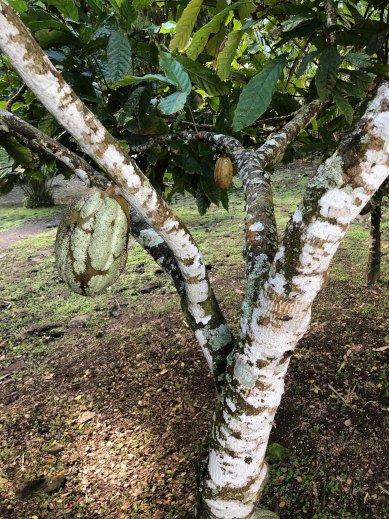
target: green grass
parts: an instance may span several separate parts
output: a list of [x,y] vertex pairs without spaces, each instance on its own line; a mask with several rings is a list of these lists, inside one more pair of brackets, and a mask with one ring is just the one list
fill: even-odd
[[0,232],[29,223],[34,223],[37,219],[45,217],[49,215],[58,213],[63,208],[56,206],[52,207],[30,209],[23,207],[0,207]]

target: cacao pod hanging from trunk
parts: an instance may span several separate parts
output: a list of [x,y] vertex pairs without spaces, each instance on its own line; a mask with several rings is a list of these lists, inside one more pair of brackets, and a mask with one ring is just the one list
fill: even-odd
[[65,211],[58,228],[55,247],[56,264],[61,277],[68,285],[71,290],[79,294],[90,296],[98,294],[115,282],[124,268],[127,258],[127,248],[130,222],[128,205],[123,197],[113,195],[111,190],[104,191],[94,190],[69,206]]
[[215,183],[222,189],[227,189],[231,186],[233,174],[233,167],[231,161],[228,156],[224,156],[219,158],[216,162],[214,170],[214,175]]

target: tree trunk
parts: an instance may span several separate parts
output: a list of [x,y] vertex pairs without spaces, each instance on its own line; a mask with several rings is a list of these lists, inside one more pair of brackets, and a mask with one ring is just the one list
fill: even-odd
[[381,219],[381,205],[383,196],[380,190],[372,197],[370,211],[371,215],[370,236],[370,244],[368,264],[367,282],[369,285],[377,283],[380,279],[381,251],[381,231],[380,227]]

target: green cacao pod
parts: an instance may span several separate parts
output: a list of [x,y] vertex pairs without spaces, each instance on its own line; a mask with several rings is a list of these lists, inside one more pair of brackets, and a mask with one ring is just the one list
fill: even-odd
[[92,296],[100,293],[115,282],[124,268],[127,258],[127,248],[129,232],[129,211],[127,202],[120,196],[114,196],[108,191],[95,190],[72,204],[66,209],[58,228],[55,247],[56,262],[60,275],[72,291],[87,296]]
[[233,167],[231,161],[228,156],[224,156],[219,158],[216,162],[214,170],[214,175],[215,183],[222,189],[227,189],[231,186],[233,174]]

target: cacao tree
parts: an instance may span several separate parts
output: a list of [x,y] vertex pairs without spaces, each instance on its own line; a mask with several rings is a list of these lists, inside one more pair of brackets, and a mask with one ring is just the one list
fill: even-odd
[[[179,294],[184,313],[207,360],[219,394],[210,432],[208,453],[201,466],[195,515],[199,518],[254,519],[267,474],[265,454],[272,423],[283,392],[285,374],[296,344],[308,329],[313,301],[327,280],[330,263],[350,224],[389,176],[389,78],[387,74],[387,6],[363,3],[363,13],[350,3],[319,2],[251,4],[218,2],[200,28],[195,24],[203,2],[192,0],[177,14],[176,32],[167,52],[165,32],[154,44],[163,74],[157,75],[152,58],[140,77],[130,56],[131,26],[136,27],[135,5],[140,9],[146,2],[110,2],[115,21],[113,28],[106,3],[94,0],[86,10],[72,2],[54,2],[65,22],[48,12],[46,18],[40,6],[17,0],[11,2],[46,50],[46,54],[5,0],[0,0],[0,49],[32,93],[36,110],[46,109],[55,129],[51,137],[12,112],[0,108],[0,135],[63,164],[91,186],[104,184],[96,169],[103,171],[115,195],[121,195],[130,205],[132,234],[171,276]],[[227,204],[226,193],[216,186],[208,168],[215,150],[228,155],[235,164],[246,195],[246,237],[245,258],[247,286],[241,310],[239,337],[234,338],[212,290],[203,258],[191,234],[164,200],[172,190],[186,190],[196,196],[201,213],[212,202]],[[304,149],[329,153],[310,182],[281,239],[276,228],[271,183],[271,168],[286,154],[300,153]],[[88,97],[62,63],[80,53],[82,46],[103,52],[108,40],[107,57],[96,57],[97,69],[108,63],[108,73],[101,72],[100,85],[93,85],[93,71],[87,74],[91,96],[100,97],[90,110],[81,98],[88,102]],[[64,48],[64,58],[56,68],[48,58],[59,58],[50,48],[64,36],[73,53]],[[130,95],[138,113],[134,118],[129,106],[116,110],[121,87]],[[72,25],[80,15],[91,18],[91,30],[76,34]],[[87,162],[68,137],[55,135],[60,126],[65,129],[86,156],[92,159],[96,168]],[[152,131],[153,136],[136,141],[135,137]],[[96,116],[112,126],[111,134]],[[287,98],[285,114],[278,107]],[[145,176],[134,158],[148,170]],[[333,154],[334,139],[342,137]],[[103,114],[99,107],[100,101],[108,107]],[[75,91],[64,78],[74,81]],[[189,154],[186,163],[177,159]],[[180,122],[194,129],[185,131]],[[161,149],[170,146],[167,156]],[[353,122],[353,130],[344,133]]]

